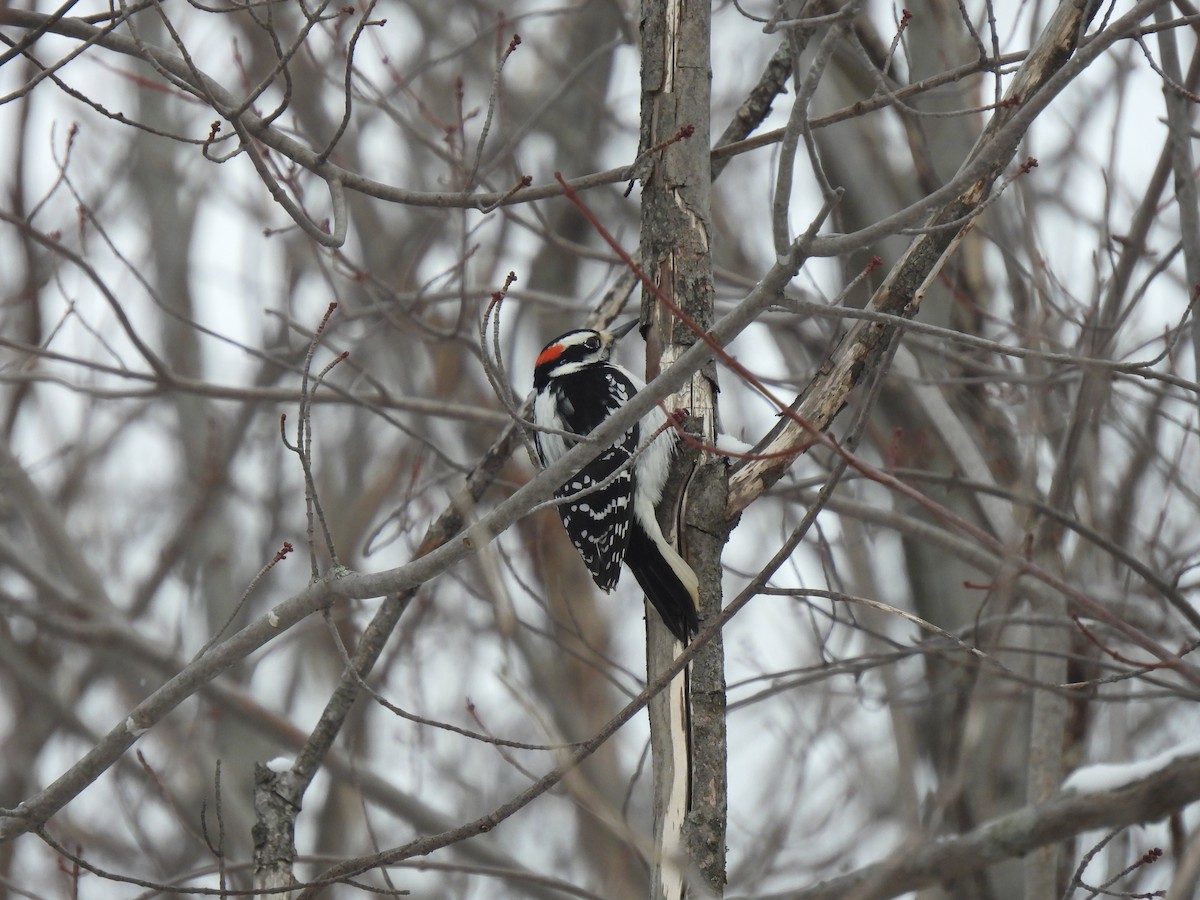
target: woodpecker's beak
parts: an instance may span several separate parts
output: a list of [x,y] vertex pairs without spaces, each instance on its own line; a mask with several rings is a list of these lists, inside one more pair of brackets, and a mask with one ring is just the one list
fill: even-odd
[[609,333],[614,342],[620,339],[630,332],[640,323],[636,318],[609,331]]

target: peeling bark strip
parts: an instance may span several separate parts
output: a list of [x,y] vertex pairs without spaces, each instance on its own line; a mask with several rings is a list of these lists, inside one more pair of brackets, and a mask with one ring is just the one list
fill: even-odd
[[[968,167],[986,151],[991,160],[984,173],[929,218],[923,233],[916,237],[869,302],[867,309],[908,318],[916,314],[925,292],[965,234],[996,181],[1015,155],[1025,129],[1011,136],[1003,147],[995,147],[996,134],[1020,113],[1023,104],[1033,97],[1070,58],[1099,5],[1095,0],[1062,0],[1006,93],[1004,105],[997,109],[961,168]],[[728,515],[733,518],[783,475],[805,448],[810,430],[820,431],[829,426],[864,373],[881,354],[896,333],[896,328],[859,320],[842,339],[829,361],[790,407],[808,427],[801,426],[793,418],[783,418],[757,448],[767,458],[737,467],[731,479]]]
[[[641,11],[642,63],[641,152],[668,143],[662,151],[647,155],[642,184],[641,265],[659,289],[705,330],[712,326],[714,293],[711,261],[710,62],[711,5],[705,0],[643,0]],[[722,895],[725,881],[726,757],[723,651],[719,634],[699,651],[691,668],[651,703],[656,857],[651,896],[665,900],[686,896],[689,881],[703,883],[714,896]],[[683,538],[681,552],[699,576],[702,619],[720,612],[720,553],[729,530],[718,528],[719,536],[684,525],[691,515],[691,497],[721,492],[717,511],[724,509],[724,464],[697,466],[697,453],[680,453],[666,495],[680,500],[659,507],[666,534]],[[648,343],[648,378],[668,367],[699,339],[646,289],[643,296],[642,329]],[[667,401],[667,406],[689,411],[688,429],[708,444],[715,441],[717,415],[715,371],[710,363]],[[671,663],[679,649],[652,616],[648,616],[647,672],[651,681]],[[672,141],[686,126],[693,129],[690,139]]]

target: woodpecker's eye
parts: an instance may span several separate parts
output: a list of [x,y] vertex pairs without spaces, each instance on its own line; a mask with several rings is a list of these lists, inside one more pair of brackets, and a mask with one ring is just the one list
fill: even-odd
[[584,343],[585,348],[592,351],[600,349],[601,343],[600,338],[594,335],[587,338]]

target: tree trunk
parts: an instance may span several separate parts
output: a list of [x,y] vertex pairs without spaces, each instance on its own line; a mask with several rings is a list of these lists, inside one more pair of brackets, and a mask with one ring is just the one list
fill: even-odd
[[[710,9],[708,3],[645,1],[642,6],[642,151],[661,146],[690,126],[692,135],[648,156],[643,176],[641,251],[643,269],[663,294],[703,330],[712,325],[714,296],[710,244]],[[723,652],[719,636],[703,648],[688,671],[650,706],[654,761],[656,857],[652,897],[665,899],[685,896],[688,877],[698,874],[714,895],[721,895],[725,881],[726,751]],[[679,454],[661,513],[666,533],[682,536],[683,554],[699,575],[702,619],[721,609],[720,555],[726,531],[713,535],[703,523],[722,522],[727,488],[724,464],[692,452]],[[649,289],[644,294],[643,330],[648,342],[647,377],[670,364],[699,338],[693,328]],[[687,430],[709,446],[715,441],[717,422],[715,373],[700,373],[667,404],[688,411]],[[656,616],[648,614],[648,675],[652,680],[679,649]]]

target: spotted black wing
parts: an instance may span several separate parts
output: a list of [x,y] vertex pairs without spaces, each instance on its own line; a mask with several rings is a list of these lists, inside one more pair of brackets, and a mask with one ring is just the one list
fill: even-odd
[[[639,429],[636,424],[614,445],[606,450],[560,489],[557,496],[570,499],[559,505],[560,516],[567,532],[598,586],[607,592],[615,587],[630,539],[635,485],[633,467],[627,463],[637,447]],[[626,403],[636,392],[636,387],[622,371],[613,366],[600,366],[571,376],[573,383],[563,387],[573,402],[559,406],[567,429],[579,434],[587,434]],[[594,487],[611,478],[601,489]]]
[[599,587],[606,591],[612,590],[618,582],[621,563],[629,543],[632,517],[633,480],[629,466],[604,487],[588,492],[589,489],[613,476],[630,457],[623,448],[615,447],[605,451],[559,491],[557,496],[566,499],[558,508],[565,529]]

